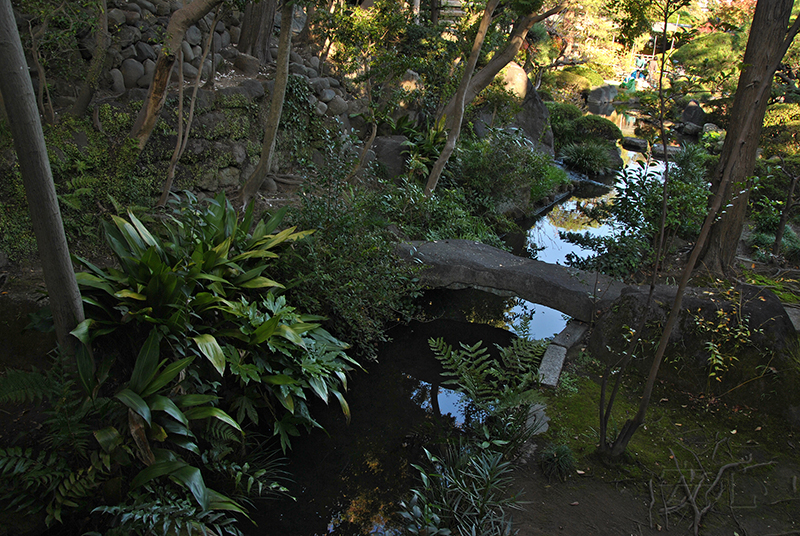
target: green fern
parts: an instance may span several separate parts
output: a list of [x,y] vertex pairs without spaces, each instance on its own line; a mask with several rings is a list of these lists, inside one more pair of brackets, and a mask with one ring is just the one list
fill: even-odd
[[0,502],[5,510],[18,512],[33,513],[40,511],[45,505],[41,498],[51,493],[70,472],[65,461],[54,453],[40,452],[36,453],[30,448],[24,449],[16,447],[6,449],[0,449],[0,477],[3,481],[3,485],[0,489]]
[[445,370],[443,375],[451,378],[442,383],[462,391],[476,401],[484,401],[496,398],[498,372],[494,366],[494,362],[481,340],[471,347],[461,343],[461,350],[455,350],[441,338],[435,339],[431,338],[428,342],[431,349],[436,357],[442,364]]
[[39,402],[49,399],[53,393],[53,386],[43,374],[35,370],[30,371],[14,369],[6,369],[4,373],[0,376],[0,404],[14,403]]

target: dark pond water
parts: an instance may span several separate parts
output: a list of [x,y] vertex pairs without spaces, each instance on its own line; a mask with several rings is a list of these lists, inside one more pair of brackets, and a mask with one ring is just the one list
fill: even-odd
[[441,368],[428,346],[428,338],[443,337],[450,345],[482,343],[489,349],[509,344],[521,314],[530,316],[533,337],[550,337],[562,330],[567,321],[560,313],[517,300],[471,290],[431,291],[425,295],[425,314],[433,320],[393,328],[389,333],[392,342],[383,345],[377,362],[365,364],[366,371],[353,372],[347,397],[353,417],[348,425],[337,405],[328,407],[321,403],[314,404],[312,412],[327,432],[317,430],[294,439],[290,463],[284,468],[293,478],[285,484],[294,498],[263,501],[254,505],[252,517],[258,526],[246,529],[248,535],[310,536],[315,535],[395,534],[386,521],[396,509],[398,501],[407,496],[417,472],[410,464],[420,462],[424,446],[432,444],[445,428],[456,426],[459,419],[459,396],[442,388],[434,404],[431,398],[431,385],[440,383]]

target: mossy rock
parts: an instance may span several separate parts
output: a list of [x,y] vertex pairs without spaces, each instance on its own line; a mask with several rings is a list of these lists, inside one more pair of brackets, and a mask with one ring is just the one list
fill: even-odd
[[569,71],[564,70],[560,71],[553,72],[553,80],[555,87],[563,89],[566,88],[574,88],[579,92],[588,91],[592,85],[590,81],[586,77]]

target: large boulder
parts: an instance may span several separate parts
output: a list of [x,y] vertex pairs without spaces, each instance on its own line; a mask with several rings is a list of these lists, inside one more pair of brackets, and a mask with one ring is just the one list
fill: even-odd
[[587,103],[598,104],[604,104],[613,102],[618,93],[618,89],[616,86],[604,85],[589,91],[587,98]]
[[393,180],[405,171],[405,156],[402,154],[405,148],[402,143],[408,140],[405,136],[397,135],[391,136],[379,136],[375,138],[372,149],[376,155],[376,159],[385,171],[386,177]]
[[691,100],[687,106],[684,109],[681,116],[681,122],[686,123],[690,123],[696,125],[704,125],[706,121],[706,113],[696,100]]

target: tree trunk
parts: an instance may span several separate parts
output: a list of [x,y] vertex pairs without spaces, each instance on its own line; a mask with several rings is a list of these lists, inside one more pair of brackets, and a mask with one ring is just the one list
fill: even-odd
[[[261,158],[255,170],[242,187],[241,198],[242,206],[246,206],[261,187],[270,171],[275,147],[278,129],[282,113],[289,73],[289,59],[291,47],[292,18],[294,3],[286,0],[281,10],[281,24],[275,82],[271,98],[269,114],[267,120],[262,148]],[[274,191],[276,187],[273,180],[270,189]]]
[[274,24],[274,18],[276,7],[276,0],[261,0],[257,3],[249,2],[246,7],[243,19],[241,36],[237,48],[242,53],[256,57],[263,63],[271,63],[273,59],[270,52],[270,40]]
[[96,42],[86,79],[85,79],[78,96],[69,113],[76,117],[80,117],[84,115],[99,84],[106,61],[109,45],[107,6],[106,0],[98,0],[98,21],[95,38]]
[[712,178],[712,190],[716,191],[725,177],[729,177],[724,195],[726,209],[712,227],[707,246],[702,253],[701,263],[708,272],[726,275],[733,265],[741,235],[751,187],[751,176],[753,171],[772,80],[781,60],[797,32],[797,22],[787,31],[793,0],[758,0],[743,61],[743,66],[719,163]]
[[[514,26],[504,49],[494,55],[487,65],[472,77],[467,88],[464,103],[468,104],[484,89],[492,82],[497,75],[507,64],[513,60],[524,42],[528,32],[533,25],[561,11],[564,6],[559,5],[546,12],[538,15],[531,14],[517,21]],[[454,96],[445,108],[442,115],[447,117],[446,123],[447,129],[452,128],[453,120],[455,116],[458,98]]]
[[69,355],[74,354],[78,340],[69,334],[84,318],[82,303],[71,261],[62,221],[35,97],[11,5],[9,0],[0,0],[0,73],[0,86],[19,163],[27,200],[41,260],[59,345]]
[[207,14],[224,0],[195,0],[174,13],[170,18],[166,32],[167,38],[159,53],[153,79],[143,106],[133,126],[130,136],[136,139],[140,151],[143,149],[156,123],[167,96],[166,90],[177,55],[186,32],[190,27]]
[[426,197],[430,196],[436,187],[444,167],[452,154],[459,136],[466,102],[465,97],[484,41],[495,10],[500,0],[489,0],[486,6],[460,83],[455,96],[452,119],[446,142],[444,147],[433,167],[427,181],[424,193]]

